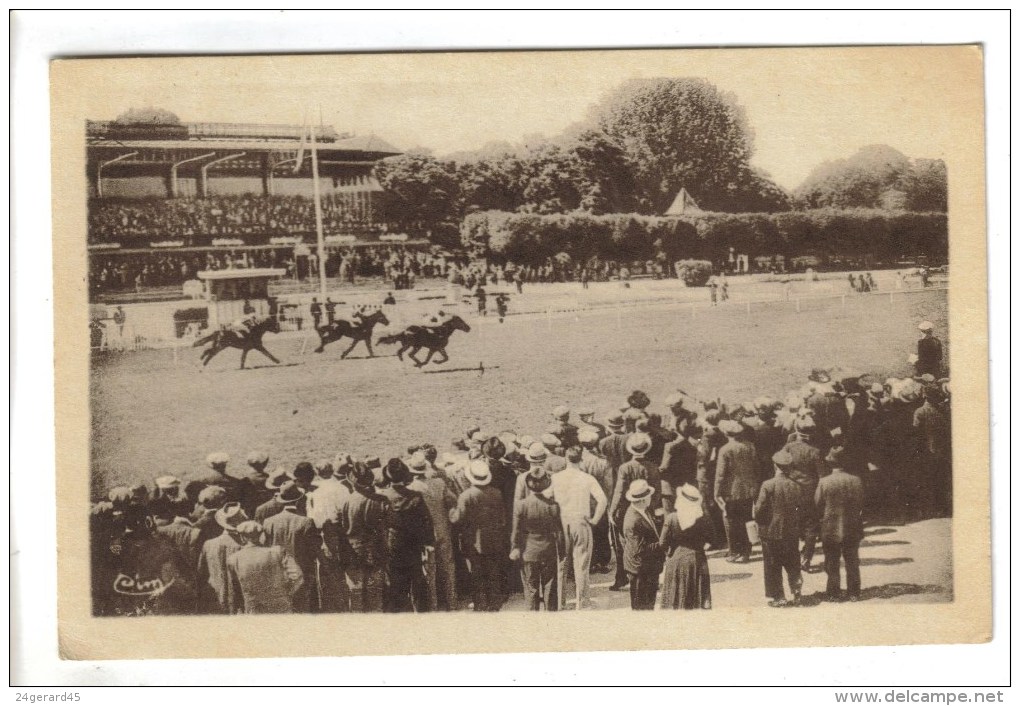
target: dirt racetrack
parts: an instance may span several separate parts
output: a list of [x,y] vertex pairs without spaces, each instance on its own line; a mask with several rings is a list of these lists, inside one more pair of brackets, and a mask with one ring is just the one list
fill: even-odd
[[233,458],[230,468],[239,471],[249,450],[261,447],[270,453],[272,466],[332,456],[339,451],[388,457],[402,454],[410,443],[433,442],[442,451],[474,421],[494,433],[507,429],[538,435],[547,427],[553,406],[592,404],[599,419],[622,406],[631,389],[645,389],[658,411],[666,394],[679,388],[696,397],[740,403],[761,395],[780,396],[803,383],[810,368],[839,366],[884,378],[911,372],[905,357],[916,350],[917,322],[929,318],[942,342],[947,342],[946,290],[919,291],[846,298],[845,309],[839,297],[804,301],[799,312],[792,301],[755,305],[750,316],[741,302],[697,310],[672,304],[543,316],[511,316],[501,325],[494,317],[470,319],[471,333],[454,333],[449,348],[450,362],[419,369],[394,357],[395,346],[376,346],[377,359],[368,359],[362,346],[348,360],[340,360],[341,344],[331,344],[323,354],[301,353],[306,333],[265,337],[266,347],[283,362],[277,367],[255,352],[249,355],[249,370],[238,370],[240,351],[225,351],[202,369],[198,349],[182,349],[176,363],[171,349],[102,354],[93,360],[90,395],[93,435],[91,488],[96,497],[115,484],[150,480],[165,473],[184,475],[200,467],[209,451],[224,450]]

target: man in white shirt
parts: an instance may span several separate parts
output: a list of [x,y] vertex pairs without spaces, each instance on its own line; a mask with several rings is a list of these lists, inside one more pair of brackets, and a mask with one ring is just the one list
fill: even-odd
[[[577,610],[592,607],[589,595],[589,574],[593,544],[592,526],[599,523],[606,511],[608,503],[606,495],[595,478],[579,468],[583,453],[579,447],[573,446],[566,451],[566,468],[552,476],[553,497],[559,505],[565,546],[565,551],[559,565],[560,604],[563,608],[565,580],[568,562],[572,562],[576,590]],[[592,500],[596,502],[592,512]]]

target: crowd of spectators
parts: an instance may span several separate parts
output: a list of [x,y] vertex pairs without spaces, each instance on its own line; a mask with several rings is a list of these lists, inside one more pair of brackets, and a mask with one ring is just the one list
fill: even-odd
[[[770,606],[788,605],[781,580],[784,570],[797,602],[804,572],[814,573],[817,543],[824,553],[828,600],[861,599],[858,548],[866,521],[910,521],[952,514],[949,381],[931,373],[871,382],[864,376],[817,371],[782,401],[764,397],[733,406],[672,394],[656,412],[647,394],[637,390],[599,422],[591,409],[554,408],[550,425],[533,436],[509,431],[494,435],[472,426],[444,452],[420,439],[384,463],[367,445],[314,462],[304,460],[269,471],[269,453],[249,453],[247,473],[231,475],[226,453],[209,454],[207,468],[114,489],[93,504],[91,518],[93,605],[96,615],[352,612],[456,610],[499,611],[510,594],[523,591],[529,609],[563,610],[567,575],[572,575],[577,609],[595,607],[588,593],[588,573],[615,573],[614,590],[629,588],[632,608],[701,609],[713,607],[706,551],[726,550],[728,562],[748,564],[752,549],[747,524],[753,517],[760,525],[766,598]],[[847,593],[841,591],[841,557],[845,562]]]
[[[200,236],[217,238],[234,237],[250,240],[257,238],[296,236],[317,232],[313,200],[301,196],[220,195],[201,199],[93,199],[89,201],[88,243],[117,242],[127,246],[135,242],[145,247],[150,241],[183,240],[187,245]],[[322,198],[323,226],[325,234],[346,234],[379,227],[370,225],[370,215],[363,209],[353,210],[350,200],[345,196],[331,195]]]

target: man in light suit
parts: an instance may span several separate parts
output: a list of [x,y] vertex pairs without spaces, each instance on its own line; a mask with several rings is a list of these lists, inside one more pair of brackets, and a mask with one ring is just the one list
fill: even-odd
[[236,530],[243,540],[243,547],[229,557],[227,561],[228,570],[233,589],[231,595],[233,613],[268,614],[293,612],[292,596],[300,589],[303,579],[300,569],[292,557],[281,546],[264,546],[263,526],[259,523],[251,520],[241,523]]
[[859,545],[863,537],[863,486],[860,478],[845,472],[841,448],[835,447],[830,451],[825,460],[833,472],[819,481],[814,500],[820,520],[820,531],[825,559],[825,570],[827,574],[826,596],[828,600],[840,600],[840,558],[846,565],[848,600],[855,601],[860,599],[861,584],[859,554]]

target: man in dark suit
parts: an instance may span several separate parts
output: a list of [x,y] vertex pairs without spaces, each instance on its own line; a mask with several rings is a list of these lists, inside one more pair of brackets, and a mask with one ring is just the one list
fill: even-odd
[[841,579],[840,574],[840,558],[845,562],[847,578],[847,593],[851,601],[859,600],[861,587],[859,545],[863,537],[863,486],[860,478],[845,472],[843,468],[842,450],[837,447],[831,450],[824,461],[832,468],[832,473],[819,481],[814,500],[820,522],[820,531],[825,559],[825,570],[827,574],[826,596],[828,600],[839,600]]
[[310,313],[313,320],[313,328],[317,330],[320,326],[323,312],[321,303],[319,303],[316,297],[313,297],[310,307]]
[[280,546],[296,561],[304,577],[304,585],[294,598],[294,607],[296,612],[317,612],[318,585],[316,579],[316,561],[321,543],[321,536],[313,521],[299,511],[299,503],[304,497],[304,492],[295,482],[289,481],[282,486],[278,495],[279,499],[284,505],[283,510],[268,518],[263,525],[268,546]]
[[[801,486],[805,498],[813,498],[820,477],[827,473],[822,454],[814,442],[817,428],[812,417],[808,416],[796,420],[793,438],[782,449],[789,453],[793,460],[787,475]],[[807,573],[816,573],[817,569],[812,565],[818,534],[818,524],[816,514],[808,509],[803,519],[802,531],[801,570]]]
[[457,507],[450,510],[450,522],[459,529],[462,550],[468,563],[474,597],[474,611],[500,611],[505,598],[503,588],[503,563],[506,559],[508,534],[506,527],[502,493],[491,485],[492,476],[487,461],[474,459],[467,468],[466,475],[471,484],[458,498]]
[[244,502],[246,493],[246,482],[239,478],[227,474],[226,469],[229,462],[229,456],[222,452],[209,453],[206,460],[208,468],[188,475],[184,478],[184,494],[192,503],[196,502],[200,492],[208,486],[215,485],[226,491],[226,502]]
[[656,493],[653,488],[643,477],[632,481],[626,494],[628,505],[622,522],[624,543],[624,564],[629,578],[631,604],[632,610],[653,610],[658,589],[658,577],[662,570],[664,560],[663,551],[659,543],[659,533],[650,511]]
[[942,378],[943,351],[941,341],[933,335],[934,325],[929,321],[924,321],[917,327],[921,332],[921,337],[918,341],[915,368],[915,375],[919,377],[925,374],[930,374],[936,379]]
[[425,612],[429,611],[428,586],[423,569],[422,558],[427,547],[435,547],[435,537],[431,518],[422,495],[407,487],[413,479],[410,470],[400,458],[390,458],[384,469],[384,474],[390,485],[379,492],[390,502],[388,537],[389,552],[384,608],[385,612]]
[[763,483],[753,510],[754,518],[759,527],[763,554],[765,591],[769,606],[776,607],[787,605],[783,585],[783,570],[785,570],[795,604],[799,601],[802,582],[799,559],[798,544],[801,531],[801,518],[807,502],[800,485],[786,475],[793,463],[793,458],[786,450],[780,450],[771,458],[775,468],[775,476]]
[[375,491],[375,475],[367,465],[359,461],[354,464],[348,476],[353,492],[342,500],[338,509],[336,523],[328,530],[335,533],[335,538],[327,542],[336,546],[349,591],[350,611],[359,613],[382,612],[383,604],[384,573],[387,560],[386,531],[390,509],[389,501]]
[[745,428],[738,422],[731,420],[721,420],[720,429],[726,434],[728,441],[719,451],[716,474],[715,493],[716,502],[722,508],[726,522],[726,532],[730,555],[727,560],[733,563],[746,563],[750,560],[751,548],[745,524],[751,519],[753,503],[758,492],[758,462],[753,445],[742,438]]
[[559,506],[548,493],[551,483],[551,476],[540,469],[525,474],[528,497],[515,503],[512,526],[510,561],[522,561],[522,577],[526,601],[530,610],[537,611],[543,607],[549,611],[558,611],[559,591],[557,576],[558,556],[562,555],[562,533]]
[[[609,434],[599,442],[599,451],[609,464],[615,487],[615,481],[619,476],[619,470],[621,466],[631,459],[630,454],[625,448],[630,434],[624,432],[625,422],[622,415],[618,413],[607,416],[607,427]],[[627,585],[627,578],[623,563],[622,527],[616,526],[611,519],[611,511],[607,516],[613,552],[616,558],[615,580],[610,590],[619,591]]]

